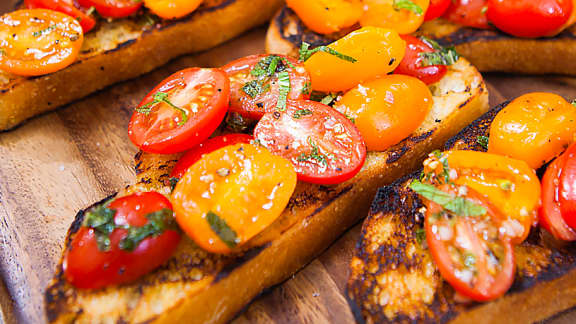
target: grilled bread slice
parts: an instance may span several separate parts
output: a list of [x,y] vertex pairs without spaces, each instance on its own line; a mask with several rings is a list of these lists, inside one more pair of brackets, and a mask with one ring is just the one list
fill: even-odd
[[36,77],[22,77],[0,71],[0,131],[9,129],[36,115],[49,111],[92,93],[114,83],[133,78],[150,71],[181,55],[205,50],[222,43],[254,27],[266,22],[280,6],[282,0],[204,0],[202,6],[189,16],[178,20],[157,22],[146,16],[104,21],[98,29],[87,34],[78,60],[70,66],[60,71],[47,75]]
[[[62,264],[58,266],[56,274],[46,291],[47,316],[50,322],[65,323],[74,321],[96,323],[102,322],[159,323],[167,322],[221,323],[230,319],[264,289],[284,280],[303,266],[324,249],[344,231],[366,215],[370,201],[379,186],[390,183],[415,169],[432,149],[439,147],[451,136],[488,110],[488,95],[480,73],[465,60],[461,60],[451,67],[447,75],[433,87],[434,105],[426,120],[413,135],[385,152],[370,153],[362,171],[350,181],[335,186],[322,186],[300,183],[283,214],[268,228],[252,240],[242,253],[226,256],[210,254],[200,249],[189,239],[184,239],[174,256],[163,266],[134,283],[95,291],[78,290],[68,284],[63,277]],[[154,190],[169,194],[169,174],[178,156],[139,154],[136,159],[137,183],[123,191],[120,195],[136,191]],[[83,220],[84,212],[79,212],[65,240],[67,248]]]
[[[536,228],[526,241],[515,248],[516,264],[517,269],[514,284],[506,295],[490,303],[464,303],[455,301],[453,288],[443,280],[430,254],[416,233],[423,227],[424,216],[421,212],[423,204],[418,195],[408,188],[409,183],[419,174],[413,174],[379,190],[368,217],[363,225],[361,238],[357,244],[355,253],[351,263],[351,271],[347,289],[349,302],[359,323],[411,323],[415,322],[438,323],[534,323],[576,305],[576,245],[571,244],[560,247],[554,244],[548,233]],[[478,136],[487,136],[491,122],[503,105],[491,111],[465,129],[446,145],[445,149],[467,149],[480,151],[484,150],[477,142]]]
[[[425,23],[416,34],[437,40],[443,46],[455,46],[456,50],[482,72],[498,71],[531,74],[559,74],[576,75],[576,25],[570,28],[553,38],[533,39],[523,39],[514,37],[495,30],[482,30],[462,27],[442,19],[438,19]],[[268,52],[280,54],[294,54],[300,45],[304,41],[316,46],[328,44],[340,38],[351,30],[345,30],[339,33],[328,35],[322,35],[309,30],[292,10],[284,6],[273,19],[268,32],[267,46]]]

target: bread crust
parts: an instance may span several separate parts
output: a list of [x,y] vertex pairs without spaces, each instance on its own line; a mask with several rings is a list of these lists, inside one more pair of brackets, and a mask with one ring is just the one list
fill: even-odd
[[180,20],[168,21],[145,26],[135,18],[115,20],[111,22],[103,22],[99,29],[87,34],[79,59],[69,67],[54,73],[37,77],[20,77],[0,71],[0,131],[7,130],[17,126],[24,121],[39,114],[50,111],[115,83],[133,78],[148,72],[181,55],[209,49],[267,21],[280,6],[282,0],[206,0],[202,7],[190,15]]
[[[301,268],[330,244],[342,233],[366,215],[369,204],[377,188],[392,181],[416,168],[431,150],[439,147],[451,136],[488,109],[488,96],[486,87],[479,72],[465,60],[461,60],[450,68],[446,76],[432,88],[434,105],[423,124],[413,135],[384,152],[370,152],[362,171],[354,178],[340,185],[324,186],[299,183],[286,209],[274,223],[256,237],[239,253],[228,256],[209,254],[194,245],[190,239],[184,238],[175,255],[163,266],[134,283],[95,291],[81,291],[73,288],[64,279],[60,262],[55,277],[46,291],[46,307],[48,320],[55,323],[82,322],[98,323],[103,321],[136,323],[145,322],[165,323],[183,321],[197,323],[223,323],[231,318],[264,289],[279,283]],[[154,190],[169,194],[169,173],[178,157],[141,154],[137,156],[137,182],[119,195],[137,191]],[[78,214],[68,234],[67,247],[83,220],[83,211]]]

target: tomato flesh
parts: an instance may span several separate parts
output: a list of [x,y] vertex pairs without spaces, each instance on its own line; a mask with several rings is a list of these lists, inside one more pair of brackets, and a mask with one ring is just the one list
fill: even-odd
[[137,12],[141,8],[143,4],[143,0],[77,0],[80,5],[87,8],[94,7],[97,12],[102,16],[106,18],[122,18],[127,17]]
[[486,14],[487,2],[489,0],[453,0],[444,15],[445,18],[455,23],[465,26],[483,29],[488,29],[490,28]]
[[364,13],[360,20],[361,26],[370,26],[386,28],[394,30],[400,34],[410,34],[416,31],[422,25],[426,13],[430,4],[430,0],[411,0],[412,9],[407,8],[397,5],[397,1],[393,0],[363,0]]
[[241,143],[249,143],[253,140],[252,136],[245,134],[228,134],[224,135],[218,136],[209,139],[189,151],[183,156],[180,159],[171,172],[171,177],[180,179],[192,165],[202,158],[206,154],[210,153],[216,150],[224,147]]
[[423,66],[423,59],[420,53],[431,53],[435,52],[434,48],[420,39],[410,35],[401,35],[402,39],[406,41],[407,47],[406,54],[398,67],[396,68],[395,73],[407,75],[415,77],[419,79],[428,85],[437,82],[442,79],[447,72],[447,67],[444,65],[433,65]]
[[165,19],[175,19],[183,17],[191,13],[197,9],[201,4],[203,0],[144,0],[145,6],[151,10],[155,14]]
[[429,21],[440,17],[448,10],[452,1],[450,0],[431,0],[430,5],[426,13],[425,17],[425,21]]
[[567,225],[573,229],[576,229],[576,144],[572,144],[564,153],[562,156],[561,173],[559,178],[558,195],[562,216]]
[[129,136],[132,142],[142,150],[146,152],[165,154],[182,152],[198,145],[210,137],[222,122],[227,112],[230,92],[230,87],[227,75],[219,69],[191,68],[177,72],[163,81],[147,95],[133,115],[129,125]]
[[173,218],[171,202],[161,194],[154,192],[134,194],[116,199],[109,204],[108,208],[115,211],[113,221],[117,228],[109,235],[110,247],[108,251],[102,251],[98,246],[96,229],[90,227],[82,226],[74,236],[70,247],[66,252],[63,264],[64,275],[71,284],[81,289],[98,289],[108,286],[131,282],[148,273],[168,260],[178,246],[181,236],[178,230],[167,228],[157,234],[148,236],[142,240],[131,250],[120,248],[122,240],[128,236],[128,230],[120,227],[127,226],[134,228],[145,226],[149,224],[148,214],[167,209],[170,218]]
[[359,131],[350,120],[330,107],[317,102],[303,101],[289,101],[285,111],[266,114],[257,125],[254,131],[254,137],[258,140],[273,153],[284,157],[292,162],[298,174],[298,179],[307,182],[322,184],[331,184],[340,183],[351,178],[359,172],[364,163],[366,155],[366,146]]
[[48,9],[58,11],[66,14],[78,20],[85,34],[94,28],[96,24],[96,20],[92,17],[88,15],[82,10],[75,6],[72,0],[25,0],[24,3],[28,9]]
[[[231,92],[230,97],[230,111],[238,113],[247,118],[257,120],[261,118],[264,114],[275,110],[279,99],[280,91],[280,87],[278,79],[278,74],[283,71],[288,72],[290,83],[290,90],[286,97],[291,100],[306,99],[310,98],[310,76],[302,64],[291,58],[280,55],[251,55],[229,63],[221,68],[229,75]],[[264,89],[261,93],[257,92],[246,91],[244,87],[257,83]],[[272,73],[267,73],[267,69],[274,69]],[[266,73],[260,76],[255,76],[259,73]]]

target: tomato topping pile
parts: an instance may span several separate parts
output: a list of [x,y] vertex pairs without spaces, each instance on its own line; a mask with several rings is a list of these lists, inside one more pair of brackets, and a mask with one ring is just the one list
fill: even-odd
[[395,73],[400,74],[409,75],[417,78],[427,84],[435,83],[441,80],[447,73],[447,66],[454,64],[460,57],[453,48],[444,48],[434,41],[424,38],[422,39],[407,35],[402,36],[407,45],[406,54],[398,67],[396,68]]
[[76,0],[82,7],[89,8],[93,7],[102,17],[109,18],[121,18],[129,16],[137,12],[141,7],[143,3],[142,0]]
[[430,4],[425,16],[425,21],[428,21],[433,20],[442,16],[448,9],[453,1],[451,0],[430,0]]
[[64,13],[74,18],[79,22],[83,29],[83,32],[86,33],[93,29],[96,24],[96,20],[91,16],[87,14],[85,10],[81,8],[77,8],[72,0],[25,0],[24,3],[28,9],[48,9]]
[[131,282],[153,270],[168,260],[178,246],[181,236],[176,226],[170,201],[161,194],[154,192],[148,192],[129,195],[92,208],[85,213],[83,225],[74,236],[70,247],[66,252],[63,263],[64,275],[69,282],[81,289],[98,289],[107,286]]

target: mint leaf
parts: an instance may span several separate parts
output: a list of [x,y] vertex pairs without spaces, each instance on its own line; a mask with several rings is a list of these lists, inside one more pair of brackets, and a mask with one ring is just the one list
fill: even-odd
[[411,189],[423,197],[441,206],[445,209],[459,216],[469,217],[472,216],[481,216],[486,214],[487,210],[482,206],[475,203],[470,200],[463,197],[459,197],[443,191],[435,187],[435,186],[423,183],[418,180],[413,180],[410,186]]

